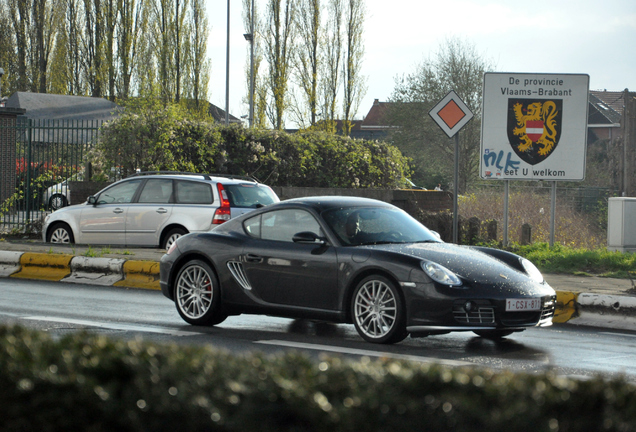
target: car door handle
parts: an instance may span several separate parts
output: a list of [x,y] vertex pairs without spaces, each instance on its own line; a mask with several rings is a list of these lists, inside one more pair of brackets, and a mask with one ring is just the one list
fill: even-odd
[[155,211],[158,213],[167,213],[167,209],[163,208],[160,208]]
[[259,263],[263,261],[263,257],[253,254],[247,254],[246,257],[246,261],[249,262]]
[[124,210],[120,208],[116,208],[112,211],[115,213],[120,214],[118,213],[123,213],[124,211]]

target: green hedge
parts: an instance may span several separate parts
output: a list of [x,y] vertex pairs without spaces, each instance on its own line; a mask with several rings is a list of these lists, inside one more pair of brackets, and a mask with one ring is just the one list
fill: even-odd
[[409,160],[395,147],[383,142],[353,139],[318,131],[309,131],[290,134],[281,131],[252,129],[234,124],[228,126],[190,119],[176,105],[165,108],[146,110],[140,114],[126,113],[103,127],[96,149],[90,156],[96,170],[107,174],[114,165],[121,168],[126,175],[139,169],[143,171],[168,170],[245,175],[251,175],[272,186],[358,188],[356,187],[397,188],[404,186],[404,179],[410,176]]
[[210,348],[153,344],[138,340],[127,341],[80,333],[53,340],[43,333],[16,327],[0,327],[0,422],[6,431],[57,431],[62,430],[113,431],[185,430],[190,431],[352,431],[527,431],[636,430],[636,388],[619,380],[607,381],[600,378],[582,381],[557,377],[549,373],[532,375],[384,360],[347,361],[337,358],[314,360],[294,353],[271,357],[255,354],[236,356]]

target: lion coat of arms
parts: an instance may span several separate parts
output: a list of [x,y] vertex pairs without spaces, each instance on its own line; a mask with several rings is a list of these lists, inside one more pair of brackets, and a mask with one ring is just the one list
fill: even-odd
[[509,99],[508,106],[507,132],[510,144],[515,153],[524,161],[533,166],[543,161],[555,150],[561,135],[562,100],[514,99]]

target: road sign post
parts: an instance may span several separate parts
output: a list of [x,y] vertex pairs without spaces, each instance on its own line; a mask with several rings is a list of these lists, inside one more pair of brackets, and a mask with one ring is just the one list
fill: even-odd
[[454,172],[453,222],[453,242],[458,244],[458,203],[457,199],[458,193],[459,150],[459,131],[472,119],[473,114],[457,94],[451,90],[442,100],[429,111],[429,115],[447,135],[450,138],[455,137]]

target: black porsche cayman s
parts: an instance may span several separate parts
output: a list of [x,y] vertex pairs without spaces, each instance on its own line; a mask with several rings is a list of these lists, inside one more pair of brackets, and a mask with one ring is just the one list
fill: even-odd
[[207,233],[189,234],[178,239],[162,259],[160,269],[162,294],[174,301],[181,318],[193,325],[217,325],[232,315],[247,313],[353,324],[362,338],[373,343],[396,343],[410,335],[414,337],[458,331],[472,331],[481,336],[497,339],[533,326],[550,326],[555,311],[556,295],[533,264],[520,256],[498,249],[462,246],[443,242],[438,236],[399,208],[380,201],[350,197],[313,197],[289,200],[267,206],[227,222]]

